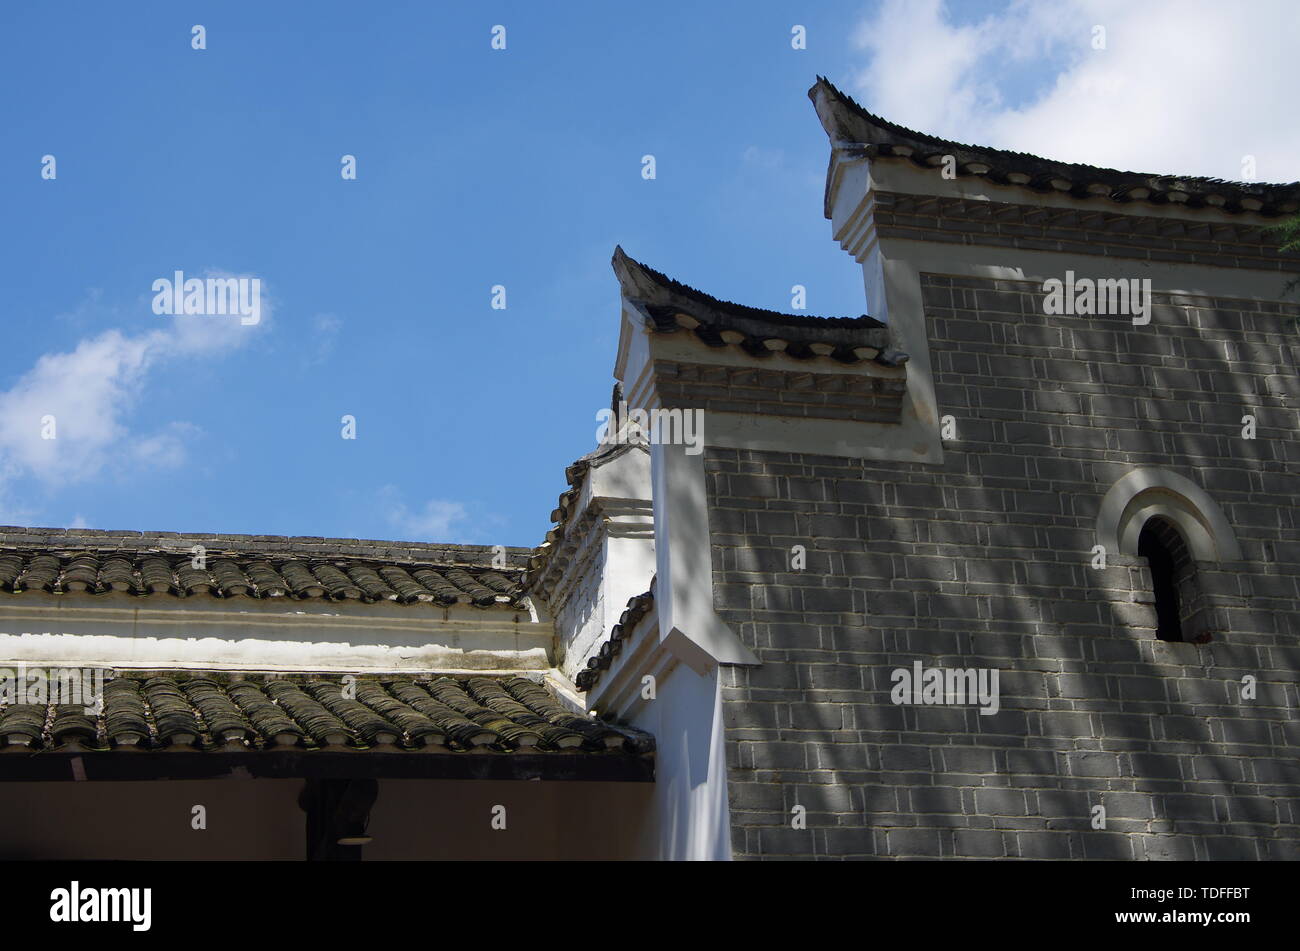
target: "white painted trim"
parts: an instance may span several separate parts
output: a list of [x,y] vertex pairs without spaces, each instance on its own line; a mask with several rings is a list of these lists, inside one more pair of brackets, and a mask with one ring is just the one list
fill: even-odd
[[[875,238],[870,164],[863,159],[832,167],[832,174],[837,175],[834,202],[829,208],[833,234],[842,247],[862,265],[868,313],[888,326],[892,348],[909,354],[906,370],[907,382],[898,431],[882,453],[870,453],[863,457],[942,465],[944,458],[929,350],[929,343],[919,283],[914,274],[882,255]],[[851,183],[851,191],[841,192],[837,189],[845,182]],[[793,451],[817,451],[810,448]]]
[[396,671],[410,669],[543,669],[551,666],[554,641],[550,623],[531,621],[528,612],[466,606],[399,605],[334,602],[241,599],[215,603],[207,598],[137,597],[124,593],[54,595],[35,591],[0,597],[0,660],[134,667],[206,667],[214,669]]
[[623,297],[620,318],[620,335],[614,375],[623,385],[625,399],[630,407],[640,407],[649,408],[652,404],[642,397],[643,390],[648,386],[652,388],[653,362],[650,357],[649,344],[651,316],[638,304]]
[[[604,716],[631,723],[656,737],[654,801],[646,841],[649,852],[661,860],[730,860],[731,853],[726,741],[717,665],[702,675],[686,669],[661,641],[659,618],[653,607],[631,631],[625,632],[621,650],[587,697],[588,706]],[[648,674],[655,678],[655,699],[644,698],[642,680]]]
[[1217,504],[1210,495],[1186,477],[1164,469],[1144,467],[1130,472],[1116,481],[1104,496],[1096,522],[1097,540],[1107,551],[1136,557],[1138,540],[1142,528],[1150,517],[1158,515],[1168,518],[1178,526],[1197,561],[1241,561],[1243,556],[1230,524]]
[[711,412],[705,415],[705,430],[707,445],[743,450],[814,454],[863,459],[926,463],[940,462],[932,442],[914,417],[905,425],[841,420]]
[[662,643],[684,663],[702,675],[711,671],[716,664],[760,665],[757,658],[714,610],[711,546],[703,453],[689,455],[683,445],[652,445],[651,450],[657,568],[655,597]]
[[[657,444],[650,447],[656,569],[655,603],[662,645],[699,674],[711,672],[718,664],[760,665],[757,658],[713,609],[713,583],[706,482],[702,454],[688,455],[686,446]],[[617,373],[630,406],[650,409],[660,405],[653,378],[653,350],[644,310],[624,298]],[[704,442],[710,440],[708,419],[704,420]]]
[[647,674],[655,677],[657,686],[662,683],[677,665],[678,661],[663,645],[659,633],[658,615],[653,606],[635,626],[632,631],[624,631],[620,651],[612,660],[610,666],[602,672],[595,685],[587,694],[587,705],[605,715],[628,721],[636,717],[646,701],[642,699],[642,680]]
[[558,700],[573,713],[580,716],[587,716],[589,708],[582,693],[562,672],[553,669],[547,671],[542,679],[545,685],[549,687]]
[[42,665],[110,667],[120,669],[191,669],[293,672],[301,670],[383,674],[394,673],[477,671],[481,673],[507,671],[538,671],[550,669],[549,653],[543,648],[510,652],[489,652],[461,650],[435,645],[403,645],[383,646],[324,643],[317,641],[272,641],[253,639],[138,637],[126,638],[103,635],[51,633],[0,634],[0,656],[4,662]]

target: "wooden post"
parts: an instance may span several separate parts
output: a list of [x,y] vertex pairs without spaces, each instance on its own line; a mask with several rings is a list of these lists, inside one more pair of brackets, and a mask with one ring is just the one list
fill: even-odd
[[343,779],[312,779],[308,778],[299,797],[299,804],[306,814],[306,859],[312,861],[361,861],[362,845],[370,839],[366,834],[370,811],[377,797],[378,780],[365,778]]

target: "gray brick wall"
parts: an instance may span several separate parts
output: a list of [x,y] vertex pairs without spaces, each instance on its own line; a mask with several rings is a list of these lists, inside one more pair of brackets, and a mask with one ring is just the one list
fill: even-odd
[[888,377],[807,371],[802,372],[740,366],[724,366],[657,360],[654,365],[658,394],[664,406],[703,409],[709,412],[756,413],[875,422],[898,422],[906,382],[901,373]]
[[[710,449],[706,456],[717,608],[764,662],[757,668],[724,668],[723,682],[734,852],[737,857],[926,857],[1300,859],[1300,616],[1299,338],[1295,307],[1209,298],[1158,298],[1151,325],[1139,328],[1120,317],[1048,317],[1035,284],[922,276],[940,414],[955,416],[958,441],[947,443],[942,466],[922,466],[803,454]],[[1246,561],[1200,567],[1201,596],[1216,618],[1211,640],[1203,645],[1157,641],[1146,561],[1112,556],[1103,571],[1088,567],[1095,521],[1104,491],[1135,465],[1157,465],[1191,477],[1214,497],[1232,524]],[[897,706],[890,701],[891,672],[920,660],[928,667],[998,668],[1002,709],[989,717],[971,706]],[[1257,440],[1241,439],[1241,416],[1250,411],[1260,420]],[[1257,700],[1240,698],[1245,676],[1258,678]],[[808,549],[805,570],[790,567],[795,545]],[[795,806],[806,809],[807,829],[792,828]],[[1105,829],[1093,829],[1093,807],[1105,807]]]

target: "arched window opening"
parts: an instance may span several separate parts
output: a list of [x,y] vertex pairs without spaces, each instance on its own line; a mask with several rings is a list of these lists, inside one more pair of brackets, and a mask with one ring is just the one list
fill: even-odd
[[1097,515],[1097,540],[1105,554],[1118,553],[1121,558],[1139,558],[1150,568],[1150,589],[1134,593],[1137,601],[1155,606],[1157,637],[1166,640],[1204,644],[1211,640],[1215,631],[1225,633],[1231,616],[1219,603],[1223,590],[1219,585],[1209,586],[1201,571],[1222,572],[1245,560],[1230,523],[1214,499],[1203,489],[1179,473],[1157,468],[1137,467],[1118,479],[1105,494]]
[[1196,564],[1181,533],[1170,520],[1154,516],[1145,523],[1138,538],[1138,554],[1147,561],[1151,575],[1157,624],[1157,638],[1168,641],[1202,641],[1208,639],[1208,633],[1202,630],[1201,615],[1195,576]]

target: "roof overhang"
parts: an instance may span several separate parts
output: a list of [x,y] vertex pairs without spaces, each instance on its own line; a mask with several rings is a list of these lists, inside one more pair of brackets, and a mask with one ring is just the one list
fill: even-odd
[[130,753],[67,750],[37,754],[17,752],[0,752],[0,782],[119,781],[245,779],[346,779],[350,778],[403,779],[589,781],[602,782],[654,782],[654,754],[626,755],[544,753],[522,754],[343,751],[166,752]]
[[927,170],[938,181],[940,168],[946,168],[955,179],[981,180],[1012,188],[1023,194],[1031,192],[1083,200],[1095,199],[1116,207],[1124,205],[1275,217],[1300,211],[1300,182],[1274,184],[1234,182],[1199,176],[1178,176],[1125,171],[1057,161],[1023,153],[955,142],[905,128],[871,113],[820,76],[808,93],[832,146],[832,166],[828,176],[828,218],[831,186],[839,160],[884,159]]

